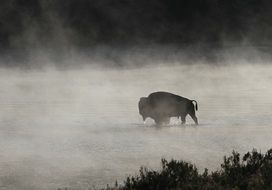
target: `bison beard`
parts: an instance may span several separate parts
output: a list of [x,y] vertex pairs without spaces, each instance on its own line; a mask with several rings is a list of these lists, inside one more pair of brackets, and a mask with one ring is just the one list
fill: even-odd
[[[151,93],[148,97],[144,97],[140,98],[140,100],[138,104],[139,110],[140,115],[142,116],[144,121],[148,117],[154,119],[155,123],[158,124],[163,124],[163,123],[167,124],[170,122],[170,118],[173,117],[181,117],[182,124],[185,124],[186,120],[186,115],[189,114],[192,118],[194,120],[195,124],[198,124],[198,120],[196,116],[195,115],[195,110],[198,110],[198,106],[196,101],[194,100],[190,100],[186,98],[170,93],[166,92],[153,92],[155,93]],[[195,105],[192,103],[195,102]]]

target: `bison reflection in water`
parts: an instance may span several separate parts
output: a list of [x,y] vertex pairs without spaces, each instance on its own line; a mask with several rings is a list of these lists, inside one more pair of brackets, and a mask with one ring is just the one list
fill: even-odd
[[[190,100],[186,98],[170,93],[166,92],[153,92],[155,93],[151,93],[148,97],[141,97],[139,103],[138,102],[139,111],[140,115],[142,115],[144,122],[147,117],[154,119],[155,123],[158,124],[163,124],[163,123],[167,124],[170,122],[170,118],[173,117],[181,117],[182,124],[185,124],[186,120],[186,115],[189,114],[192,118],[194,120],[195,124],[198,124],[198,120],[196,116],[195,115],[195,110],[198,110],[197,102],[194,100]],[[193,103],[193,102],[195,102],[195,107]]]

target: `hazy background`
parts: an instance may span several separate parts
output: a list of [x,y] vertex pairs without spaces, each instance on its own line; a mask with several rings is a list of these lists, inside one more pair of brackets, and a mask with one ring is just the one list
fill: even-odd
[[[183,0],[151,0],[147,2],[142,0],[30,0],[26,2],[21,0],[2,0],[0,4],[0,157],[0,189],[14,189],[26,190],[67,188],[72,189],[86,189],[96,187],[105,187],[107,183],[114,184],[115,180],[121,182],[129,175],[134,175],[141,165],[158,169],[161,157],[180,159],[192,162],[201,170],[206,167],[212,170],[218,169],[224,155],[230,154],[233,149],[243,153],[254,148],[264,153],[271,145],[272,84],[271,47],[272,21],[271,0],[199,0],[195,1]],[[161,90],[172,92],[198,101],[199,107],[198,115],[200,126],[193,126],[191,118],[187,118],[187,125],[181,126],[179,121],[173,118],[169,126],[157,127],[150,118],[144,125],[137,108],[139,98],[152,92]]]
[[271,54],[272,24],[271,18],[272,14],[272,3],[268,0],[197,0],[193,1],[187,0],[151,0],[147,2],[143,0],[134,1],[130,0],[32,0],[25,1],[21,0],[2,0],[0,6],[0,50],[4,60],[1,64],[12,66],[16,65],[25,66],[35,56],[57,59],[58,62],[68,55],[70,56],[75,52],[90,55],[90,51],[94,54],[102,54],[102,57],[120,57],[119,52],[126,55],[128,50],[141,49],[147,48],[152,49],[157,48],[167,50],[170,55],[181,51],[186,52],[187,56],[196,58],[209,55],[213,55],[215,51],[237,48],[254,48],[263,53]]

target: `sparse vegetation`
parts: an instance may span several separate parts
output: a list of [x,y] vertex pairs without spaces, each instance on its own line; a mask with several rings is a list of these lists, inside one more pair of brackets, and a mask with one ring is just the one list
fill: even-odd
[[228,189],[231,190],[245,189],[270,190],[272,189],[272,149],[268,150],[265,154],[263,154],[254,149],[242,156],[237,152],[233,151],[231,156],[225,157],[220,170],[209,173],[207,168],[203,173],[199,173],[199,172],[195,165],[187,162],[174,160],[168,161],[164,159],[161,160],[161,170],[157,171],[148,169],[142,166],[138,175],[129,177],[124,181],[124,185],[117,187],[117,181],[114,188],[107,187],[107,189],[132,190],[156,190],[179,189],[185,190],[189,189],[218,190]]

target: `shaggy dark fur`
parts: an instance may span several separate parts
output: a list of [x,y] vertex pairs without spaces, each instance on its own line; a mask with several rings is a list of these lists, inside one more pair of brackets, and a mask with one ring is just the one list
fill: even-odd
[[[153,118],[156,123],[156,124],[169,123],[171,117],[181,117],[182,124],[185,124],[186,121],[185,118],[188,113],[192,118],[194,120],[195,124],[198,124],[198,120],[196,116],[195,115],[195,110],[198,110],[198,106],[196,101],[194,100],[190,100],[186,98],[170,93],[166,92],[153,92],[155,93],[151,93],[148,97],[141,97],[139,103],[138,102],[139,111],[140,115],[142,115],[144,122],[147,117]],[[194,106],[193,101],[196,105]]]

